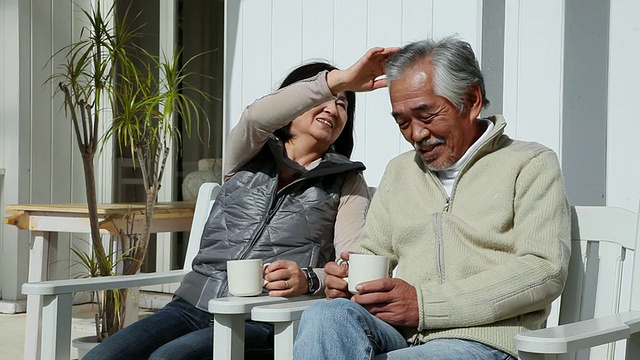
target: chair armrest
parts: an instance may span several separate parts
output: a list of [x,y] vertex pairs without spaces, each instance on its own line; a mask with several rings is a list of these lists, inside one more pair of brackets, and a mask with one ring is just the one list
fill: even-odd
[[30,282],[22,284],[22,293],[26,295],[54,295],[81,292],[118,289],[163,284],[168,283],[181,282],[188,271],[182,269],[156,273],[147,273],[131,275],[108,276],[102,277],[34,282]]
[[244,353],[245,320],[255,306],[279,303],[289,303],[317,298],[316,296],[306,295],[295,297],[271,297],[266,295],[251,297],[228,297],[211,299],[208,304],[208,309],[210,313],[214,314],[214,321],[213,325],[214,329],[213,356],[214,360],[242,358]]
[[233,296],[209,300],[208,307],[209,312],[215,314],[249,314],[255,306],[265,305],[277,303],[288,303],[313,299],[317,299],[317,296],[309,295],[305,295],[294,297],[273,297],[266,295],[250,297],[233,297]]
[[520,352],[544,354],[563,354],[629,338],[631,333],[640,331],[640,312],[636,311],[622,313],[576,322],[549,328],[516,334],[515,341],[516,349]]
[[303,311],[313,304],[320,301],[327,301],[323,298],[318,298],[309,300],[299,301],[291,303],[278,303],[267,305],[263,305],[254,307],[251,312],[251,317],[253,321],[270,322],[287,322],[300,320]]

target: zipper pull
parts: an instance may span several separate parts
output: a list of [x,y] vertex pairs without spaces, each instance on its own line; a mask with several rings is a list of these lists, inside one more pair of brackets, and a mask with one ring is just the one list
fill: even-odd
[[414,338],[410,346],[416,346],[421,345],[420,342],[419,337],[420,333],[418,331],[414,337]]
[[443,212],[448,212],[450,205],[450,197],[447,197],[443,208]]

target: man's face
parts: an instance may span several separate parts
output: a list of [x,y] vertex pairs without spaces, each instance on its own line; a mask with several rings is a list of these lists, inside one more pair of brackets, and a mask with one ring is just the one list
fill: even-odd
[[443,97],[435,94],[432,84],[431,74],[433,73],[431,64],[427,61],[423,61],[412,66],[398,79],[389,84],[390,97],[392,106],[392,115],[396,121],[405,139],[413,145],[422,158],[425,164],[430,170],[437,171],[447,169],[459,159],[479,136],[476,119],[477,113],[466,110],[461,114],[453,104]]

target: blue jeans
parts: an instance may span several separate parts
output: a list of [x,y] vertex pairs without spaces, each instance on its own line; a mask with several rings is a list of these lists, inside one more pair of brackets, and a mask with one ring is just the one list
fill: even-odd
[[[86,355],[85,360],[110,359],[114,360],[151,359],[211,359],[213,352],[213,340],[212,315],[195,307],[179,297],[175,297],[172,301],[156,313],[133,323],[105,340]],[[245,351],[247,355],[271,353],[273,347],[273,327],[269,324],[252,322],[248,321],[245,328]]]
[[318,302],[304,312],[300,323],[297,337],[294,346],[294,359],[306,360],[321,359],[386,359],[401,359],[405,360],[418,359],[458,360],[462,359],[493,360],[515,360],[515,358],[503,352],[478,342],[459,339],[442,339],[432,340],[424,344],[409,346],[405,339],[395,328],[372,315],[365,309],[356,303],[346,299],[334,299],[334,300]]

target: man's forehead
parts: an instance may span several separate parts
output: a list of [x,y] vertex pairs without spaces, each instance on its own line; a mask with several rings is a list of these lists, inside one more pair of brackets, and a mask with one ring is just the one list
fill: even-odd
[[390,86],[390,99],[393,106],[400,106],[413,108],[419,106],[429,104],[434,93],[429,84],[424,82],[410,82],[408,83],[398,83],[397,86]]

